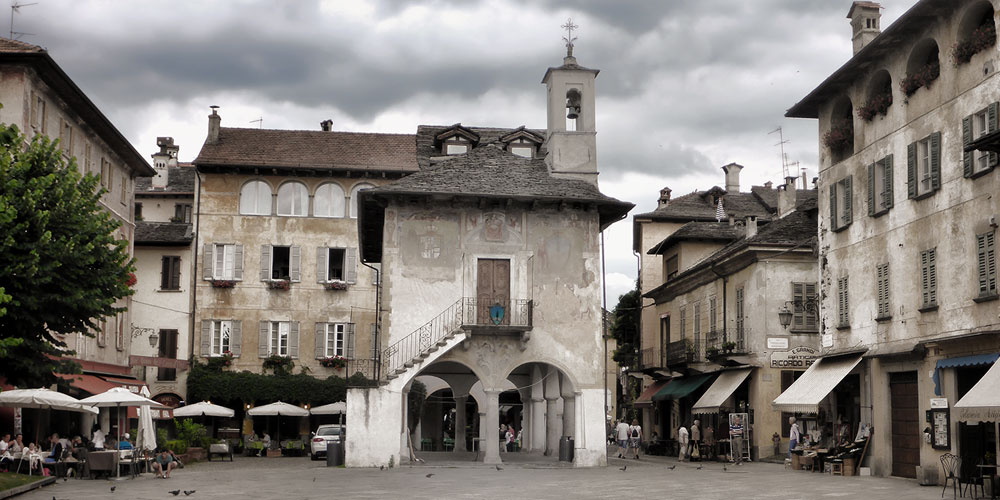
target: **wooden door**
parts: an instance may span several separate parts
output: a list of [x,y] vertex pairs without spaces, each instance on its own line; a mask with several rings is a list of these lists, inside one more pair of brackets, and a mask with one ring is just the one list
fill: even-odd
[[[477,324],[487,325],[492,324],[499,324],[504,325],[509,324],[510,304],[510,261],[506,259],[478,259],[477,286]],[[495,311],[494,306],[502,306],[502,318],[491,318],[491,308]]]
[[919,453],[921,434],[918,405],[917,376],[916,371],[910,372],[890,373],[892,471],[893,476],[916,478],[916,466],[920,466]]

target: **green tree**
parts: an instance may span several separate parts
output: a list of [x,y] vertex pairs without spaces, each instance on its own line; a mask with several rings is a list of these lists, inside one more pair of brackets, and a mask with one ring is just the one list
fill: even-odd
[[610,332],[617,342],[617,348],[614,354],[613,359],[622,366],[635,366],[636,352],[640,345],[639,330],[640,306],[640,296],[637,288],[620,296],[618,303],[612,312],[612,323],[610,327]]
[[0,125],[0,374],[11,384],[21,386],[42,386],[56,382],[55,372],[72,372],[75,364],[53,358],[76,354],[66,348],[61,336],[78,333],[92,337],[102,318],[123,311],[114,303],[132,293],[128,283],[133,267],[128,254],[128,243],[113,237],[119,225],[100,205],[99,178],[91,174],[80,175],[74,160],[66,161],[56,143],[43,136],[36,136],[28,143],[16,126]]

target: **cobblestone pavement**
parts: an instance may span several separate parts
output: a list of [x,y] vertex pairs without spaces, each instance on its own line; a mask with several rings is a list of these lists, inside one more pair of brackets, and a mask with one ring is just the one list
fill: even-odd
[[817,499],[840,498],[928,500],[941,498],[941,487],[921,487],[913,480],[867,477],[842,477],[825,474],[786,470],[779,464],[752,463],[722,471],[722,463],[706,462],[700,471],[697,463],[678,463],[674,458],[644,457],[637,461],[611,458],[607,468],[575,469],[561,467],[548,461],[519,461],[502,466],[502,470],[467,461],[452,461],[400,467],[391,470],[327,468],[322,461],[311,461],[307,458],[237,458],[233,462],[198,463],[176,471],[170,480],[156,479],[149,473],[136,479],[116,481],[68,479],[23,495],[19,499],[158,499],[174,498],[169,490],[197,490],[189,497],[180,492],[179,498],[256,498],[285,499],[340,498],[530,498],[565,500],[569,498],[665,498],[742,500],[747,499]]

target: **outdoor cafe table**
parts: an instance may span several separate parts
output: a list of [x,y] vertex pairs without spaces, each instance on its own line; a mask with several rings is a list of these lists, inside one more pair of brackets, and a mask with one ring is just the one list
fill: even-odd
[[91,476],[92,476],[97,472],[105,471],[112,475],[115,471],[116,461],[119,452],[116,449],[111,451],[100,451],[90,452],[87,457],[87,459]]
[[[996,486],[997,478],[997,465],[991,464],[980,464],[976,466],[980,469],[982,477],[986,478],[986,477],[990,478],[989,494],[991,499],[996,499],[997,484]],[[984,486],[985,488],[985,481],[983,481]],[[990,474],[987,473],[989,469]]]

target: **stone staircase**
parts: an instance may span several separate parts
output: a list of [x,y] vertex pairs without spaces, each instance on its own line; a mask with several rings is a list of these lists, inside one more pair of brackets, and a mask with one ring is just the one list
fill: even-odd
[[467,334],[463,329],[464,317],[463,299],[459,299],[433,319],[402,339],[385,349],[382,354],[385,377],[381,382],[383,386],[398,378],[410,370],[417,369],[433,361],[465,339]]

